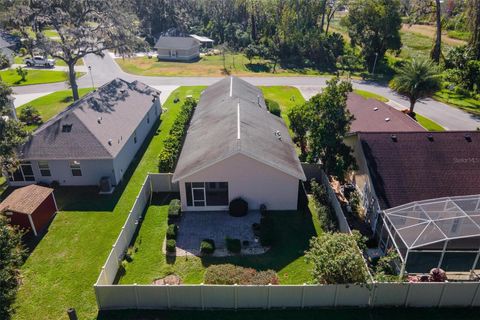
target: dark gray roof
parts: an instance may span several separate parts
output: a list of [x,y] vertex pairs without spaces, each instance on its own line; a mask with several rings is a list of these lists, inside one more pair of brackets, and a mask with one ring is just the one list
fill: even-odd
[[165,37],[161,36],[158,40],[154,47],[154,48],[159,49],[190,49],[190,48],[199,46],[199,42],[193,38],[189,37]]
[[0,48],[6,48],[13,47],[15,44],[10,43],[7,41],[0,35]]
[[[160,92],[144,84],[137,81],[130,83],[120,79],[115,79],[83,97],[37,129],[29,140],[21,149],[22,158],[34,160],[75,159],[98,159],[115,158],[152,106],[153,95],[159,95]],[[71,132],[64,132],[63,127],[71,125]]]
[[[178,181],[213,164],[236,154],[242,154],[302,180],[306,179],[287,128],[283,120],[269,112],[266,107],[262,92],[254,86],[238,78],[228,77],[212,85],[203,92],[192,119],[173,177],[173,181]],[[276,132],[281,135],[281,140],[276,136]]]

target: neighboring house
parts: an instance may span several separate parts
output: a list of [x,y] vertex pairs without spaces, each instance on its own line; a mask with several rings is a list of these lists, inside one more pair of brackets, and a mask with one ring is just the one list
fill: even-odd
[[20,149],[21,165],[18,171],[8,176],[10,186],[20,186],[37,182],[50,183],[55,181],[62,185],[99,185],[102,180],[102,191],[111,190],[110,186],[119,184],[137,152],[155,124],[161,113],[160,98],[160,92],[144,84],[137,81],[130,83],[120,79],[115,79],[92,92],[75,102],[35,131],[27,143]]
[[196,35],[194,34],[190,34],[190,37],[194,38],[196,40],[200,43],[202,47],[207,48],[212,48],[214,44],[214,40],[211,39],[207,37],[203,36]]
[[53,191],[53,189],[37,185],[30,185],[25,187],[19,188],[13,191],[4,201],[0,203],[0,212],[10,219],[10,224],[19,226],[23,229],[30,229],[36,237],[46,226],[47,226],[58,210]]
[[202,94],[191,121],[172,181],[179,183],[182,210],[189,211],[227,210],[230,201],[238,197],[245,199],[252,210],[258,210],[261,204],[265,204],[269,210],[296,210],[297,206],[300,180],[305,180],[305,176],[298,158],[288,130],[282,119],[268,112],[262,92],[254,86],[238,78],[230,77],[218,82],[206,89]]
[[15,55],[14,49],[16,45],[13,43],[11,43],[5,39],[1,34],[0,37],[0,54],[5,55],[10,62],[10,64],[13,64]]
[[174,37],[160,36],[154,47],[157,51],[157,56],[159,60],[187,61],[198,60],[200,52],[199,53],[200,44],[197,40],[191,37]]
[[416,201],[445,197],[480,194],[480,185],[478,181],[480,177],[480,132],[404,132],[382,133],[359,133],[359,148],[362,152],[357,155],[357,163],[359,168],[355,176],[355,182],[361,194],[368,212],[368,219],[374,229],[380,211],[392,208]]
[[428,272],[431,268],[438,267],[451,271],[467,271],[480,268],[480,180],[480,132],[411,132],[359,133],[359,147],[361,151],[357,157],[358,170],[354,178],[367,212],[367,220],[377,236],[380,248],[385,252],[395,247],[401,258],[401,270],[409,272]]

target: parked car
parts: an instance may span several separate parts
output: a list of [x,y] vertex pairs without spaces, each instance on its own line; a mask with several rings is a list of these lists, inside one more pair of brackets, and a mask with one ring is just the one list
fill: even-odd
[[50,59],[40,56],[35,56],[32,58],[28,58],[24,59],[24,63],[28,66],[30,67],[34,66],[38,67],[39,66],[43,67],[47,67],[51,68],[54,67],[55,63],[55,61],[54,59]]

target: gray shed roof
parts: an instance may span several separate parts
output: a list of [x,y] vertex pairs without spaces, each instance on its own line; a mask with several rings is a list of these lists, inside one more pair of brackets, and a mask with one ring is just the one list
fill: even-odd
[[154,48],[159,49],[189,49],[193,47],[196,47],[200,45],[198,41],[193,38],[189,37],[159,37],[158,41],[157,42],[154,47]]
[[262,92],[254,86],[236,77],[228,77],[212,85],[203,92],[190,124],[182,150],[173,177],[173,181],[178,181],[236,154],[242,154],[302,180],[306,179],[287,128],[283,120],[269,112],[266,107]]
[[4,39],[0,33],[0,48],[7,48],[12,47],[15,45],[11,43]]
[[28,160],[83,159],[104,159],[115,158],[152,106],[153,102],[153,95],[159,95],[160,92],[144,84],[137,81],[130,83],[117,78],[88,94],[68,107],[63,111],[37,129],[29,140],[21,149],[22,158]]

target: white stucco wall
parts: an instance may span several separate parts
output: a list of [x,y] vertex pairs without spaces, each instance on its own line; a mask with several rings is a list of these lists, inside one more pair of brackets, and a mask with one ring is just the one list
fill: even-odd
[[185,188],[185,182],[228,182],[229,202],[235,198],[242,197],[247,201],[251,210],[258,210],[261,204],[265,204],[269,210],[297,210],[299,180],[276,169],[240,154],[238,154],[226,159],[184,179],[180,180],[180,191],[182,206],[182,210],[187,211],[218,210],[225,210],[229,207],[187,207]]
[[82,172],[82,176],[73,176],[70,166],[70,161],[66,160],[52,160],[48,161],[51,174],[50,178],[41,176],[37,161],[31,160],[32,167],[36,181],[14,182],[8,182],[12,186],[23,186],[29,184],[41,182],[50,183],[53,181],[58,181],[62,185],[68,186],[91,185],[98,185],[101,177],[106,176],[110,176],[113,184],[115,180],[113,169],[113,162],[111,159],[99,160],[86,160],[78,159]]
[[130,136],[128,140],[113,162],[114,170],[115,174],[115,183],[118,184],[127,170],[135,155],[141,147],[145,139],[148,135],[155,123],[161,115],[161,110],[160,101],[158,98],[155,103],[153,103],[148,113],[150,120],[147,124],[147,113],[140,123],[136,130],[137,141],[138,142],[134,143],[134,136]]

